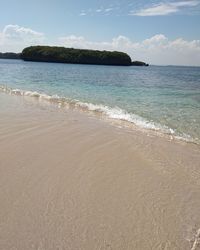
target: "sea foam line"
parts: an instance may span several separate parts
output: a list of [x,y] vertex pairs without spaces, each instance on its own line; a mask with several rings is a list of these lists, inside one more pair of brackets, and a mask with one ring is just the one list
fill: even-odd
[[196,235],[195,235],[193,244],[191,250],[196,250],[197,248],[200,244],[200,229],[198,229]]
[[187,142],[198,143],[189,135],[185,134],[179,135],[171,128],[159,124],[154,122],[151,122],[137,115],[132,113],[128,113],[128,112],[118,107],[112,108],[108,106],[99,104],[95,104],[84,102],[78,100],[70,99],[65,97],[61,97],[57,95],[49,95],[44,93],[40,93],[36,91],[27,91],[19,89],[13,89],[3,85],[0,85],[0,91],[6,93],[13,95],[17,95],[24,96],[33,97],[38,99],[56,103],[59,107],[64,106],[68,106],[80,108],[89,111],[98,112],[112,119],[128,122],[135,125],[140,128],[145,129],[151,130],[165,134],[170,136],[175,139],[182,140]]

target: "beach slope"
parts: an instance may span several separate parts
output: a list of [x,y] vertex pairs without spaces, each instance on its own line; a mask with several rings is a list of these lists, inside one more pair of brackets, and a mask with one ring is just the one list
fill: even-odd
[[180,142],[172,141],[142,132],[120,128],[96,117],[79,111],[59,109],[53,105],[35,102],[33,98],[14,96],[0,93],[0,205],[0,249],[49,249],[80,249],[84,250],[107,249],[121,250],[126,249],[143,250],[156,249],[175,250],[198,249],[198,230],[200,226],[200,165],[200,153],[199,146]]

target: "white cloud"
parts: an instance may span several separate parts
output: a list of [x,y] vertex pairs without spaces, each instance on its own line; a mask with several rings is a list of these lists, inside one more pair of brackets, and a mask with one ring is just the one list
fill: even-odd
[[113,10],[113,8],[107,8],[103,11],[108,12],[109,12]]
[[148,45],[155,44],[153,45],[158,44],[156,45],[163,43],[165,41],[167,41],[167,39],[165,35],[161,34],[158,34],[150,38],[143,41],[143,44]]
[[88,15],[92,16],[96,14],[101,15],[108,15],[117,9],[116,7],[110,7],[112,6],[105,7],[101,6],[96,9],[91,9],[91,8],[87,10],[82,10],[79,15],[82,16]]
[[6,25],[2,32],[0,32],[0,51],[21,51],[24,47],[36,44],[41,44],[44,42],[45,38],[44,34],[39,32],[37,32],[29,28],[21,27],[17,25],[15,25],[9,24],[11,25]]
[[86,15],[86,11],[84,10],[82,10],[79,15],[81,16],[85,16]]
[[200,2],[196,0],[184,0],[186,1],[173,2],[165,3],[167,2],[162,2],[158,4],[151,7],[142,9],[136,12],[131,10],[130,15],[143,16],[156,16],[167,15],[178,12],[185,7],[192,7],[196,6],[200,4]]
[[141,60],[147,62],[151,64],[155,64],[168,65],[168,64],[175,65],[196,65],[200,66],[200,40],[196,40],[188,41],[181,38],[178,38],[174,40],[170,40],[162,34],[158,34],[150,38],[146,39],[141,42],[135,42],[124,36],[119,36],[113,39],[109,42],[94,42],[86,40],[84,37],[80,36],[73,36],[75,35],[59,38],[58,44],[63,46],[68,47],[88,49],[111,50],[115,50],[127,52],[132,58],[132,60]]
[[96,12],[99,13],[103,11],[101,9],[97,9]]

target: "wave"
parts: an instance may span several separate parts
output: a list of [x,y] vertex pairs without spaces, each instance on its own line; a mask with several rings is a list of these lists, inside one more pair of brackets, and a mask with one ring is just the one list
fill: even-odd
[[78,100],[57,96],[59,95],[49,95],[45,93],[40,93],[36,91],[27,91],[19,89],[13,89],[3,85],[0,85],[0,91],[13,95],[25,96],[32,97],[37,99],[55,103],[58,104],[58,107],[65,106],[69,106],[82,109],[83,110],[95,112],[100,113],[111,119],[128,122],[140,128],[154,131],[159,132],[166,135],[170,135],[171,138],[193,143],[198,144],[197,140],[194,140],[190,135],[186,134],[179,134],[173,129],[155,122],[149,121],[144,118],[132,113],[128,113],[128,112],[118,107],[112,108],[105,105],[82,102]]

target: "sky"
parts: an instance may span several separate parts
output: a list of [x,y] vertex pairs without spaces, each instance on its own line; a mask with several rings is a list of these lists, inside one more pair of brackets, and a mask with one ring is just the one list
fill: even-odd
[[90,49],[109,50],[116,50],[125,52],[129,54],[133,60],[141,60],[151,64],[162,65],[189,65],[200,66],[200,0],[97,0],[87,0],[83,1],[69,0],[0,0],[0,52],[20,52],[26,47],[32,45],[48,45]]

